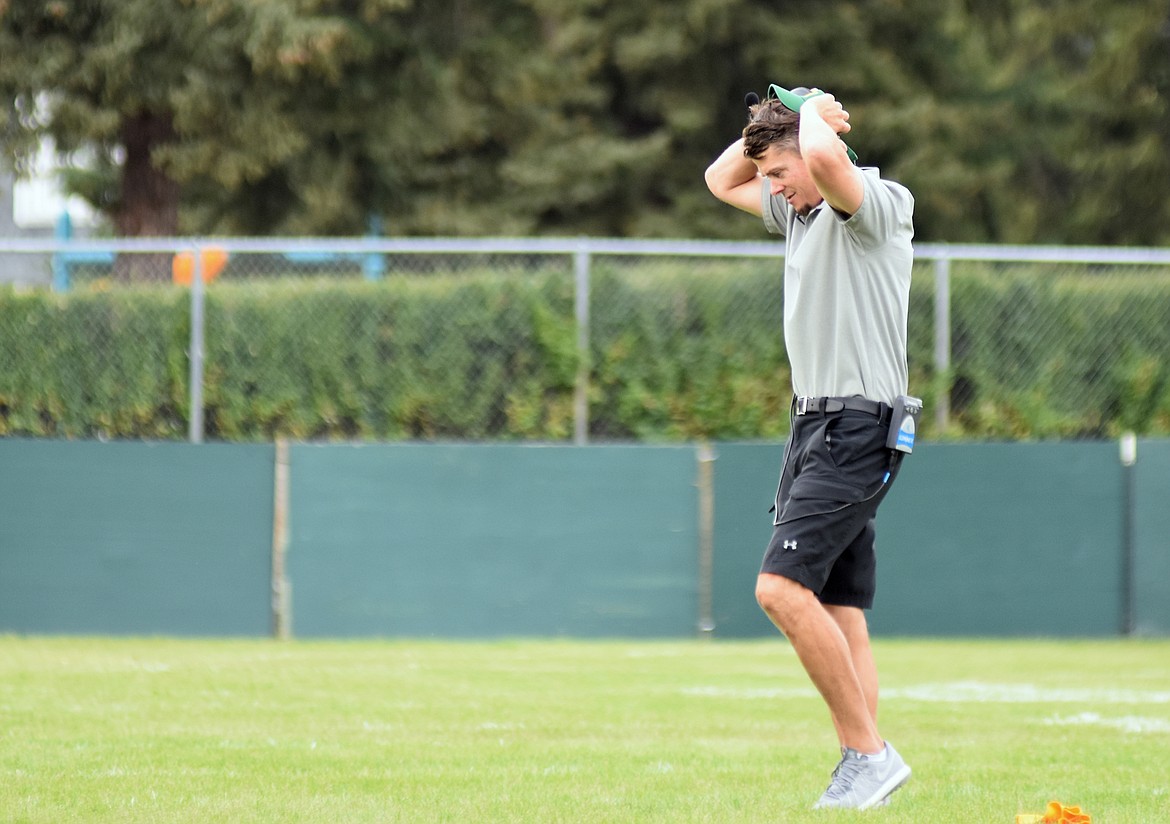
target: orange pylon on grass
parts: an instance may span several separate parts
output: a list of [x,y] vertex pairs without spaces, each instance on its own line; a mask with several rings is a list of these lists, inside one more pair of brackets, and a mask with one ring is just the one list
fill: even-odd
[[1016,824],[1091,824],[1091,818],[1089,814],[1082,812],[1079,806],[1065,806],[1056,801],[1050,801],[1047,810],[1043,815],[1035,814],[1016,815]]

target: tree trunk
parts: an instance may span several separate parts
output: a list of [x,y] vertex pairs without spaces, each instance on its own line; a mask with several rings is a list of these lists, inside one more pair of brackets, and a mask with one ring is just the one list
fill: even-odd
[[[122,171],[120,202],[114,216],[116,232],[121,237],[175,236],[178,232],[178,216],[179,186],[153,163],[153,152],[156,147],[172,141],[175,136],[171,113],[141,112],[124,120],[122,129],[125,158]],[[171,255],[157,254],[124,254],[118,256],[114,269],[115,279],[123,281],[161,281],[170,279]]]

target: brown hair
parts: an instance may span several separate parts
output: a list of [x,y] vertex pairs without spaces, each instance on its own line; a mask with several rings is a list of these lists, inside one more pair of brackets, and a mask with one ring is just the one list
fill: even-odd
[[744,148],[745,157],[758,160],[763,156],[770,146],[777,145],[787,149],[798,150],[799,113],[788,109],[777,99],[769,99],[750,107],[749,121],[743,130]]

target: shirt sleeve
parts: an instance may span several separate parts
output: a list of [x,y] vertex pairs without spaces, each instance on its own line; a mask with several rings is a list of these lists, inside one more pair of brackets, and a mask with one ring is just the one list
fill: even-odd
[[909,190],[895,182],[881,179],[876,169],[868,168],[862,170],[864,190],[862,202],[857,211],[845,221],[846,227],[864,249],[877,248],[896,236],[913,231],[912,224],[914,200]]
[[790,206],[782,197],[772,196],[771,188],[766,179],[761,179],[762,216],[766,228],[769,233],[785,236],[787,228],[788,218],[787,210]]

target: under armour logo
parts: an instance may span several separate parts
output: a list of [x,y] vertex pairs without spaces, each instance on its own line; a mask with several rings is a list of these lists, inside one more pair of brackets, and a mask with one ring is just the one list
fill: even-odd
[[783,550],[797,550],[797,540],[784,540],[783,545]]

